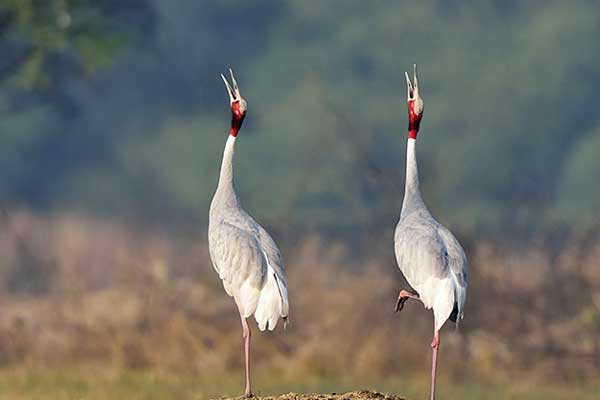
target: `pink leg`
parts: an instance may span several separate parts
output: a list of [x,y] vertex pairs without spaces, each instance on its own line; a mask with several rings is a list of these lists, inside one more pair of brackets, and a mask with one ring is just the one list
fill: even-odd
[[395,312],[398,312],[402,310],[404,306],[404,303],[410,298],[417,300],[420,300],[419,296],[416,294],[409,292],[405,290],[401,290],[399,293],[398,298],[396,303]]
[[439,331],[436,330],[434,333],[434,337],[431,344],[432,350],[432,361],[431,384],[431,395],[430,400],[435,400],[435,383],[436,379],[437,359],[438,352],[440,341]]
[[245,368],[246,380],[245,397],[252,397],[250,379],[250,344],[251,332],[247,323],[246,319],[240,314],[243,330],[243,336],[245,344],[244,346],[245,350]]

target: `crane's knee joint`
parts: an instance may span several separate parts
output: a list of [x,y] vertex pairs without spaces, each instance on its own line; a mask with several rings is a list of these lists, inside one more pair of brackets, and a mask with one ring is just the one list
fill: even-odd
[[243,332],[243,338],[246,339],[251,337],[251,333],[250,329],[244,329]]

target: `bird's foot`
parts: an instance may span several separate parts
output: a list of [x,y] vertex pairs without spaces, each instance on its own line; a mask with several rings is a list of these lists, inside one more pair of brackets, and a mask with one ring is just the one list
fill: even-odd
[[245,392],[244,398],[248,399],[253,398],[255,397],[254,393],[248,392],[246,394]]
[[402,310],[404,306],[404,303],[410,298],[418,300],[420,300],[419,296],[416,294],[409,292],[405,290],[401,290],[399,293],[398,298],[396,303],[395,312],[398,312]]
[[404,304],[408,298],[399,296],[396,303],[395,310],[396,313],[400,312],[403,309],[404,305]]

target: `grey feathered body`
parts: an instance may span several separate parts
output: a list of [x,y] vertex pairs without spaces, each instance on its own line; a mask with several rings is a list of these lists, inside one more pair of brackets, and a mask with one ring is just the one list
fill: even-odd
[[232,160],[235,137],[229,136],[224,153],[219,184],[210,206],[208,235],[210,254],[213,265],[223,283],[226,292],[233,297],[243,318],[254,315],[260,329],[274,330],[280,317],[287,320],[289,309],[286,278],[283,260],[279,250],[271,237],[242,207],[234,189]]
[[405,194],[400,218],[395,231],[395,252],[398,265],[409,284],[415,289],[426,308],[433,308],[436,330],[439,330],[448,318],[456,321],[462,317],[466,299],[467,283],[467,261],[464,251],[452,233],[433,218],[422,199],[418,183],[418,174],[415,151],[415,139],[409,139],[407,150],[407,172]]

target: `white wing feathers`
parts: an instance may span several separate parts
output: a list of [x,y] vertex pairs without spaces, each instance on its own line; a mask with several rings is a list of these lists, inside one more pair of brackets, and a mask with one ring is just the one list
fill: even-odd
[[267,262],[267,273],[266,282],[261,291],[255,314],[254,315],[260,330],[267,329],[274,330],[280,317],[287,318],[287,288],[279,280],[275,271],[269,261],[267,254],[263,253]]
[[258,229],[246,229],[223,220],[216,228],[209,233],[212,264],[222,280],[226,292],[233,297],[242,315],[246,318],[254,314],[260,330],[274,330],[280,317],[287,319],[289,309],[283,263],[280,253],[272,239],[265,230],[257,224]]
[[216,230],[214,234],[209,236],[209,240],[211,240],[211,257],[215,268],[223,282],[225,289],[230,296],[234,296],[235,289],[241,287],[243,282],[247,282],[252,287],[259,289],[266,273],[266,263],[263,256],[258,242],[255,237],[247,231],[225,221],[223,221]]
[[468,273],[468,263],[464,251],[457,240],[451,232],[443,226],[439,225],[438,232],[443,242],[447,256],[447,264],[454,283],[455,295],[455,302],[457,306],[457,312],[456,321],[462,319],[466,300]]
[[415,223],[415,221],[401,221],[397,227],[395,237],[395,249],[398,265],[410,285],[415,289],[426,308],[433,308],[436,329],[440,329],[445,322],[453,313],[454,305],[457,305],[458,317],[462,316],[463,309],[466,298],[466,273],[467,269],[466,258],[462,249],[452,234],[445,228],[435,221],[424,223]]
[[269,330],[275,329],[279,317],[284,318],[284,326],[287,321],[289,310],[288,294],[284,263],[280,252],[275,243],[267,231],[257,224],[259,233],[259,239],[262,252],[267,264],[267,281],[261,294],[255,317],[260,329],[264,331],[266,323]]

